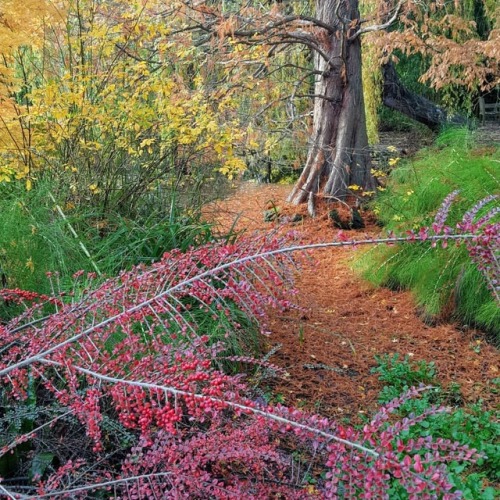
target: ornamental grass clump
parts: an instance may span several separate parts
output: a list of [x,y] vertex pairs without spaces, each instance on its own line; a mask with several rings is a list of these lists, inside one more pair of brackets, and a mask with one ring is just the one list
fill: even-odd
[[[423,227],[424,234],[434,234],[433,228],[454,233],[477,233],[480,240],[470,239],[466,245],[452,245],[443,249],[440,244],[433,252],[427,244],[386,246],[380,245],[372,248],[356,261],[356,267],[372,283],[398,289],[411,289],[424,320],[429,322],[457,320],[464,325],[475,326],[488,331],[495,336],[499,335],[500,311],[497,297],[491,293],[498,284],[498,277],[490,276],[485,282],[483,265],[491,270],[500,266],[491,262],[498,258],[498,225],[499,217],[498,198],[491,194],[498,192],[498,177],[496,173],[500,150],[494,147],[473,146],[468,130],[448,131],[439,138],[438,146],[428,151],[423,151],[413,159],[406,161],[391,173],[386,190],[378,195],[373,206],[381,224],[390,232],[403,233],[410,228],[417,232]],[[443,212],[442,200],[453,196],[453,205]],[[495,246],[497,254],[482,254]],[[464,213],[476,204],[480,200],[473,211],[464,217]],[[439,214],[447,216],[446,225]],[[481,225],[485,228],[478,233],[477,227]]]

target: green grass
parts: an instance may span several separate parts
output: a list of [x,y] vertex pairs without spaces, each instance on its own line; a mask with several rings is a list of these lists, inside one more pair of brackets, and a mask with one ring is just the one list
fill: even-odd
[[133,266],[141,263],[149,264],[160,259],[164,253],[173,249],[179,249],[184,252],[191,247],[196,247],[214,240],[211,224],[201,220],[199,212],[185,213],[181,210],[173,207],[167,216],[157,212],[134,220],[117,215],[107,221],[107,227],[103,236],[94,228],[84,227],[85,237],[99,266],[109,275],[114,275],[123,270],[129,269]]
[[[76,281],[71,277],[76,271],[95,272],[95,264],[103,277],[93,281],[95,287],[106,277],[113,276],[140,263],[148,264],[161,258],[164,252],[177,248],[184,251],[211,241],[213,236],[210,224],[201,220],[199,210],[183,210],[172,203],[169,213],[163,215],[157,211],[133,220],[116,214],[104,221],[95,214],[79,207],[66,208],[64,198],[56,200],[64,212],[63,218],[51,197],[55,187],[53,181],[40,179],[31,191],[26,191],[24,182],[0,183],[0,286],[44,293],[58,292],[75,292],[78,296],[78,289],[88,284],[84,278]],[[17,308],[0,303],[0,318],[7,319],[18,313]],[[58,277],[52,285],[47,276],[47,272],[58,273]],[[72,233],[70,227],[76,229],[77,239]],[[90,254],[90,259],[82,248],[82,244]]]
[[[437,211],[448,194],[457,188],[461,194],[451,207],[448,224],[454,226],[476,202],[488,195],[499,192],[500,181],[496,175],[500,158],[500,148],[475,146],[470,133],[463,129],[452,129],[440,135],[434,148],[422,151],[412,160],[403,163],[391,173],[387,189],[375,200],[374,209],[385,229],[400,233],[432,224]],[[426,242],[389,247],[380,245],[369,250],[357,261],[364,276],[376,285],[412,290],[417,303],[427,318],[458,319],[465,324],[475,324],[499,336],[500,310],[488,290],[484,279],[469,258],[465,247],[452,245],[447,248],[432,248]]]
[[[173,203],[168,214],[154,212],[134,220],[116,214],[103,221],[94,213],[76,208],[66,210],[63,201],[58,201],[65,213],[66,221],[59,213],[50,197],[52,187],[50,182],[40,181],[30,193],[25,190],[24,183],[0,184],[0,267],[8,280],[8,287],[32,290],[41,293],[48,292],[50,288],[46,276],[47,271],[59,272],[63,280],[79,270],[94,271],[93,264],[81,248],[81,241],[102,273],[109,276],[140,263],[148,264],[161,258],[164,252],[174,249],[186,250],[209,242],[214,238],[210,224],[201,220],[199,210],[184,211]],[[78,239],[70,232],[70,225],[77,231]]]
[[42,183],[29,193],[24,189],[24,182],[0,185],[0,265],[7,280],[7,287],[25,289],[43,293],[50,292],[50,285],[46,276],[47,271],[57,271],[64,275],[69,275],[80,269],[90,269],[90,264],[74,237],[70,233],[64,220],[59,216],[49,198],[50,186]]

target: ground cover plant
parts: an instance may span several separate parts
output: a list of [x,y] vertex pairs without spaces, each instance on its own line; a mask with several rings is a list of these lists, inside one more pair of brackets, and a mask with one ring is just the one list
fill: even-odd
[[[398,408],[397,414],[403,418],[411,414],[419,414],[437,404],[452,407],[450,411],[434,415],[408,430],[405,437],[411,439],[425,435],[454,440],[467,444],[483,453],[486,458],[480,459],[477,464],[468,471],[461,464],[455,463],[448,464],[451,480],[463,493],[465,498],[478,499],[494,499],[500,492],[498,486],[500,479],[499,470],[500,444],[499,446],[500,426],[497,415],[493,412],[485,411],[479,403],[471,406],[463,405],[460,395],[459,388],[455,385],[445,388],[440,384],[439,375],[434,364],[423,361],[412,360],[408,357],[386,356],[377,357],[377,365],[372,371],[377,373],[384,386],[379,398],[380,403],[386,403],[408,390],[409,387],[420,383],[432,386],[432,390],[427,391],[419,400],[409,400]],[[399,498],[398,487],[391,494],[391,498]]]
[[[279,493],[288,497],[386,497],[399,486],[412,497],[460,498],[461,492],[449,481],[447,463],[476,462],[486,455],[455,440],[407,434],[414,427],[446,409],[437,405],[424,406],[422,412],[394,419],[397,410],[430,387],[411,388],[380,408],[361,430],[288,407],[257,402],[242,376],[224,373],[222,363],[228,359],[241,363],[260,364],[247,357],[228,354],[223,343],[203,333],[193,311],[198,308],[212,315],[216,309],[229,316],[227,336],[247,335],[245,329],[232,318],[227,305],[232,303],[264,326],[267,307],[291,307],[284,285],[291,275],[289,254],[307,248],[355,245],[341,233],[337,242],[313,245],[288,244],[277,240],[241,240],[233,245],[213,244],[188,251],[166,253],[159,262],[149,267],[140,266],[108,281],[74,301],[15,290],[2,292],[2,298],[26,306],[25,312],[0,329],[3,348],[0,370],[4,416],[3,467],[25,478],[22,485],[7,476],[2,487],[10,495],[24,491],[39,498],[68,494],[85,497],[89,491],[105,489],[115,497],[158,495],[230,497],[236,495],[258,498]],[[495,211],[477,219],[477,211],[491,200],[480,201],[464,216],[456,234],[445,223],[453,199],[449,196],[435,217],[434,226],[402,237],[390,236],[386,242],[428,240],[442,244],[454,240],[468,239],[473,257],[480,255],[484,275],[490,282],[498,271],[488,252],[499,243],[493,232]],[[309,464],[307,473],[298,474],[297,462]],[[56,312],[40,317],[47,302]],[[279,368],[263,363],[266,368],[279,372]]]
[[[465,129],[455,129],[444,133],[439,138],[436,146],[427,151],[423,151],[414,159],[406,161],[392,172],[386,190],[379,195],[373,207],[386,230],[398,232],[414,227],[424,226],[431,223],[443,199],[455,190],[460,190],[449,215],[450,225],[458,223],[464,211],[478,200],[498,192],[499,180],[495,173],[500,156],[498,146],[476,146],[470,132]],[[426,244],[393,246],[379,246],[370,250],[363,259],[365,268],[364,276],[375,284],[411,289],[424,314],[429,320],[457,318],[465,324],[476,324],[499,336],[500,310],[476,266],[470,261],[465,247],[455,246],[445,249],[437,248],[432,252]],[[492,200],[493,210],[498,212],[498,203]]]

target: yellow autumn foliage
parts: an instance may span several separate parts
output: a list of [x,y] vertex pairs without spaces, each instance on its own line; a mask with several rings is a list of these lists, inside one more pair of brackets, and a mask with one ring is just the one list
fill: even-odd
[[[0,181],[27,176],[29,188],[39,171],[49,170],[66,183],[75,201],[84,200],[90,191],[94,200],[100,197],[107,202],[120,191],[114,202],[124,204],[127,190],[135,195],[162,184],[171,185],[170,180],[201,165],[208,165],[232,178],[246,167],[238,155],[237,144],[243,140],[242,128],[234,111],[238,104],[230,87],[207,85],[207,73],[194,73],[192,67],[203,67],[206,56],[194,46],[190,38],[169,37],[169,33],[175,29],[175,23],[166,24],[159,14],[162,2],[132,2],[121,0],[110,3],[87,0],[60,0],[58,10],[34,9],[31,25],[18,16],[16,23],[6,22],[4,30],[18,29],[15,45],[9,46],[8,64],[0,70],[0,78],[4,83],[0,139]],[[5,19],[15,18],[14,2],[4,2],[10,13]],[[251,51],[257,59],[259,51],[255,49]],[[38,5],[40,1],[28,0]]]
[[29,139],[24,132],[27,110],[15,101],[21,91],[26,90],[23,86],[23,76],[19,71],[17,62],[26,56],[26,46],[41,48],[43,44],[44,26],[46,22],[54,22],[62,14],[54,3],[43,0],[26,0],[21,2],[17,0],[1,0],[0,5],[0,52],[1,56],[0,71],[0,182],[10,180],[15,176],[22,177],[29,173],[30,157],[29,148]]
[[[382,77],[380,66],[379,58],[376,47],[370,43],[370,36],[366,36],[364,40],[362,54],[362,69],[363,89],[365,108],[368,139],[370,144],[375,144],[379,142],[378,127],[379,123],[378,118],[378,112],[381,105]],[[377,0],[360,0],[360,9],[363,17],[373,16],[377,9],[378,5]]]

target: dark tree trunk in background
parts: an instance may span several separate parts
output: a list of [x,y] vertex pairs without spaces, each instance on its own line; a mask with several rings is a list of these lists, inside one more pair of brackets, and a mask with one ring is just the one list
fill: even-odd
[[314,61],[315,71],[321,73],[316,75],[312,138],[305,167],[289,198],[292,203],[299,204],[308,200],[310,212],[313,212],[314,200],[318,194],[330,200],[344,199],[349,192],[348,186],[357,185],[367,190],[374,190],[375,181],[370,172],[370,162],[363,95],[361,69],[361,37],[352,37],[359,27],[356,21],[350,24],[350,20],[359,20],[358,0],[316,0],[316,18],[336,29],[330,32],[321,28],[315,38],[323,54],[328,56],[328,62],[319,54],[315,52]]
[[445,124],[449,123],[458,125],[467,123],[464,118],[457,116],[448,117],[447,112],[429,100],[408,90],[400,81],[393,63],[390,62],[382,66],[383,84],[383,104],[392,109],[402,113],[411,118],[427,126],[431,129],[437,131]]

